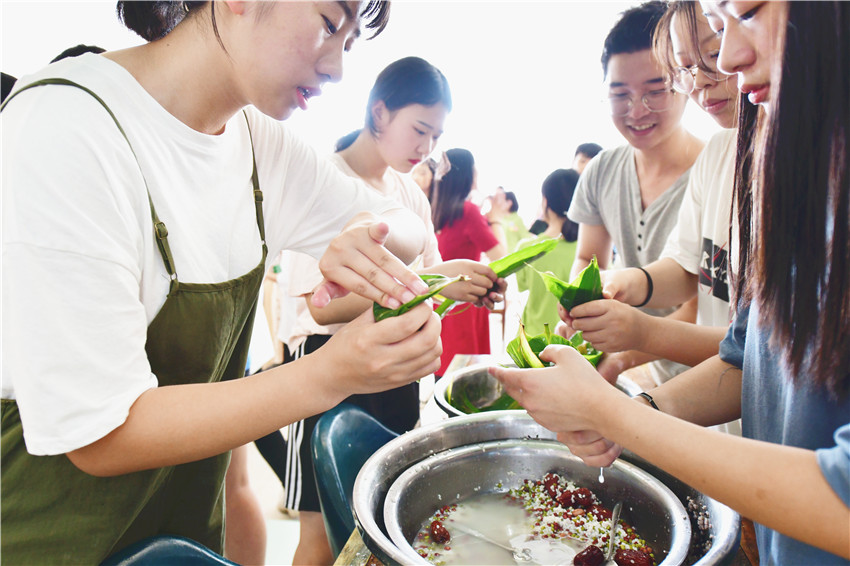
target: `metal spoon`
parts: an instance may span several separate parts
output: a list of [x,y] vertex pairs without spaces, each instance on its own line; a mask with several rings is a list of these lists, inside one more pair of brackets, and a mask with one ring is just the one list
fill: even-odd
[[607,552],[605,558],[606,562],[610,561],[614,553],[616,531],[623,503],[619,501],[615,506],[612,512],[610,533]]
[[504,549],[512,553],[514,559],[519,562],[531,562],[532,560],[530,549],[526,548],[516,548],[502,544],[471,528],[456,522],[452,522],[451,526],[456,529]]

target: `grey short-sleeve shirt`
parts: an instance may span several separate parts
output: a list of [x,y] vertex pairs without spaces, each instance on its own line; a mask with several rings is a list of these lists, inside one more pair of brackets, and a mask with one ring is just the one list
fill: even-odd
[[[592,225],[604,225],[611,237],[622,265],[626,267],[644,266],[659,258],[669,236],[678,219],[678,212],[686,190],[690,169],[684,173],[660,196],[644,210],[642,205],[633,146],[627,145],[600,152],[588,165],[581,176],[567,216],[575,222]],[[652,364],[657,375],[656,380],[659,384],[684,370],[687,366],[666,360],[658,360]],[[657,316],[664,316],[676,309],[656,309],[640,308],[644,312]]]
[[624,266],[629,267],[645,266],[659,258],[669,235],[678,220],[678,213],[685,191],[690,171],[686,171],[660,196],[643,211],[633,147],[626,145],[601,152],[587,167],[581,176],[567,216],[575,222],[593,225],[603,225],[611,236]]

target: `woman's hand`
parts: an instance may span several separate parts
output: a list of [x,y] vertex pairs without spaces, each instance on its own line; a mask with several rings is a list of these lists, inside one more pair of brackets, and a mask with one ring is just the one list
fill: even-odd
[[457,259],[448,261],[429,267],[425,271],[436,273],[449,277],[465,275],[471,279],[467,281],[460,281],[445,288],[440,294],[455,301],[472,303],[478,306],[485,306],[492,310],[495,303],[501,302],[507,285],[505,279],[497,277],[495,272],[486,264],[466,259]]
[[308,357],[326,366],[320,374],[328,377],[330,387],[341,393],[343,398],[351,394],[379,392],[401,386],[434,372],[439,369],[442,347],[440,339],[441,324],[431,305],[426,302],[401,315],[375,323],[371,308],[337,332],[326,345]]
[[315,290],[310,300],[314,306],[325,307],[332,299],[344,296],[350,291],[389,308],[395,308],[421,294],[427,293],[427,285],[400,260],[387,250],[383,245],[388,235],[388,225],[382,222],[372,220],[352,223],[340,235],[333,239],[319,262],[319,267],[326,279]]
[[586,465],[593,467],[606,467],[611,465],[623,451],[621,446],[603,437],[596,431],[582,431],[557,433],[557,440],[568,446],[571,452],[582,459]]
[[594,430],[598,428],[595,419],[600,417],[595,407],[605,406],[604,398],[609,395],[623,395],[615,388],[611,387],[583,357],[580,353],[571,347],[549,345],[539,356],[545,362],[554,362],[555,366],[538,369],[521,369],[493,367],[488,371],[505,386],[506,391],[540,424],[555,432],[574,432],[584,430]]
[[620,352],[628,350],[643,350],[651,321],[651,317],[633,307],[612,299],[603,299],[582,304],[575,307],[570,311],[571,323],[572,328],[577,331],[582,331],[584,339],[592,343],[596,349],[609,353]]

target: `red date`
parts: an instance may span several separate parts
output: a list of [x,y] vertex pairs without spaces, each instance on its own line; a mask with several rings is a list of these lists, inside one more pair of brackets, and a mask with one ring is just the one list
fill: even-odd
[[573,562],[574,566],[600,566],[605,560],[605,556],[602,550],[596,546],[592,545],[575,555]]
[[574,507],[575,506],[587,507],[593,505],[593,501],[594,501],[592,492],[586,488],[580,488],[574,491],[573,494],[572,499]]
[[564,490],[557,498],[558,504],[565,508],[573,506],[573,496],[574,492],[569,490]]
[[600,520],[606,520],[612,518],[612,512],[608,509],[603,506],[599,505],[590,505],[589,511]]
[[653,566],[653,559],[647,554],[638,550],[624,549],[619,549],[615,552],[614,559],[615,563],[619,566]]
[[441,544],[445,544],[451,540],[451,536],[449,532],[441,522],[437,521],[433,521],[430,526],[430,534],[434,541]]

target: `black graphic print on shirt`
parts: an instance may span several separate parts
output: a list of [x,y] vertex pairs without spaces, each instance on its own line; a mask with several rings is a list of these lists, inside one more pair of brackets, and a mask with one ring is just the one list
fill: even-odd
[[712,295],[724,301],[729,302],[728,279],[727,271],[728,265],[728,255],[725,245],[722,247],[718,247],[710,240],[704,237],[703,241],[702,252],[699,271],[699,284],[708,287],[711,291]]

